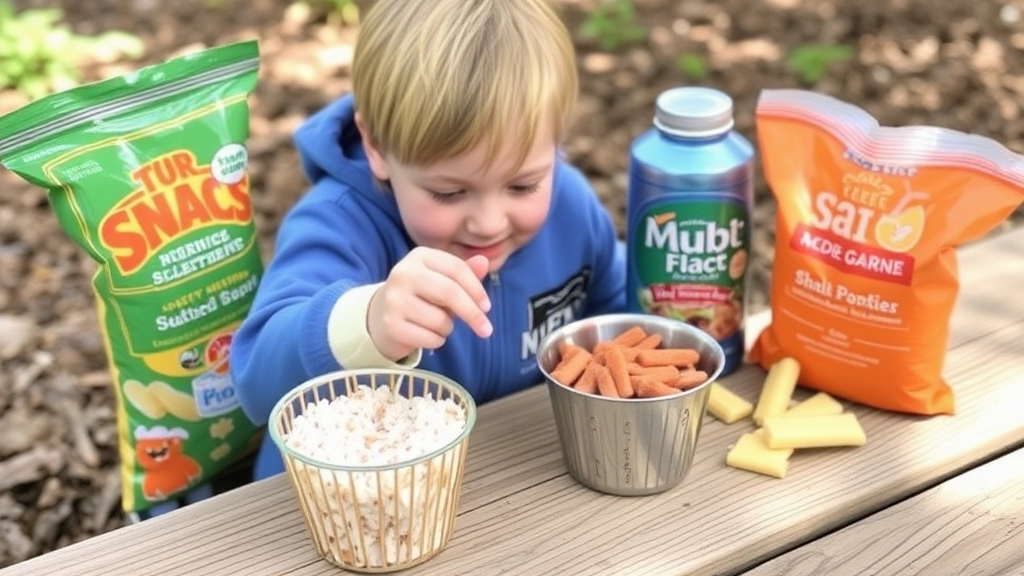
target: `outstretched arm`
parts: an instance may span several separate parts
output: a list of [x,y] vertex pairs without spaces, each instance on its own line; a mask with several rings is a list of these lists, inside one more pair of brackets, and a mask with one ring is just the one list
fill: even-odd
[[[341,365],[330,348],[329,321],[339,298],[353,288],[383,281],[388,267],[388,255],[369,214],[345,199],[329,201],[315,187],[285,218],[278,233],[276,252],[265,272],[248,315],[234,336],[231,349],[231,370],[243,410],[257,424],[265,423],[274,405],[290,389],[315,375],[339,369]],[[359,319],[342,316],[335,316],[335,324],[359,327]]]

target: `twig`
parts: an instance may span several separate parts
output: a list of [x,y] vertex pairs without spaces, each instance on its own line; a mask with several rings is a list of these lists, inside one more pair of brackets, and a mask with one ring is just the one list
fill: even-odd
[[76,452],[82,461],[91,468],[97,468],[100,463],[100,456],[91,438],[82,412],[75,399],[62,395],[59,402],[59,407],[70,427]]
[[72,500],[62,500],[55,508],[51,508],[43,511],[37,517],[32,533],[32,539],[35,545],[40,548],[49,548],[56,540],[58,536],[59,528],[63,523],[73,512]]
[[7,552],[5,560],[17,563],[32,557],[36,550],[34,545],[17,522],[9,520],[0,520],[0,549]]
[[37,447],[31,450],[17,455],[7,460],[0,461],[0,492],[22,484],[36,482],[47,476],[55,474],[66,464],[62,452],[58,449]]
[[83,389],[90,389],[105,388],[111,385],[112,381],[110,373],[106,370],[96,370],[85,374],[76,379],[76,386]]
[[13,388],[15,395],[25,392],[33,383],[35,383],[47,368],[46,363],[33,363],[15,374]]
[[115,468],[108,472],[101,492],[96,501],[96,505],[92,519],[94,532],[101,532],[112,514],[115,507],[120,503],[121,489],[121,484],[119,470]]

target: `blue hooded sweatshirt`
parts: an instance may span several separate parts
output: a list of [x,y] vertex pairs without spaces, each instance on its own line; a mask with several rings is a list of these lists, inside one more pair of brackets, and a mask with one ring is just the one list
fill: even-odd
[[[405,231],[393,196],[375,186],[355,123],[352,97],[346,95],[309,118],[296,132],[295,139],[306,175],[313,185],[284,218],[278,232],[275,253],[264,272],[251,309],[232,340],[230,367],[242,408],[250,419],[260,425],[267,423],[273,406],[291,389],[310,378],[343,368],[332,352],[328,340],[328,319],[338,298],[351,288],[383,282],[394,265],[416,247]],[[482,280],[493,306],[488,314],[495,331],[488,339],[480,338],[460,320],[442,348],[423,353],[418,367],[446,375],[465,387],[479,405],[542,382],[535,355],[542,338],[552,330],[580,317],[625,310],[625,256],[608,213],[578,169],[557,160],[549,217],[533,239],[509,256],[502,268]],[[281,456],[268,433],[257,458],[254,474],[257,480],[283,471]]]

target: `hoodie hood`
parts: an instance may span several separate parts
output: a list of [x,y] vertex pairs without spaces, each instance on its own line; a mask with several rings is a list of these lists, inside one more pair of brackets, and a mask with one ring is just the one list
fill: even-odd
[[374,182],[360,135],[355,123],[354,97],[350,94],[334,101],[307,119],[295,132],[294,141],[299,154],[304,174],[314,186],[326,178],[344,184],[355,193],[372,201],[394,217],[398,218],[397,206],[392,196],[379,190]]

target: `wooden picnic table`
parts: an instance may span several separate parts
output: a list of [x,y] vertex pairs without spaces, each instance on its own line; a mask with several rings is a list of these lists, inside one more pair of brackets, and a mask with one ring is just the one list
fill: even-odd
[[[679,487],[656,496],[618,497],[597,493],[573,481],[564,468],[546,388],[539,386],[480,407],[467,458],[465,479],[454,536],[444,551],[407,574],[681,574],[952,574],[964,569],[973,574],[1024,574],[1024,554],[1017,538],[1024,528],[1024,347],[1024,228],[975,243],[960,250],[961,291],[954,315],[944,374],[956,392],[957,415],[930,418],[892,413],[846,403],[862,423],[869,440],[863,447],[796,451],[784,480],[726,467],[727,448],[752,425],[746,422],[727,425],[707,416],[690,473]],[[0,571],[1,576],[38,575],[328,575],[342,571],[317,556],[294,495],[284,474],[228,492],[154,519],[104,534]],[[750,364],[722,381],[732,390],[755,402],[766,372]],[[749,319],[754,334],[769,321],[766,312]],[[812,393],[799,388],[798,399]]]

